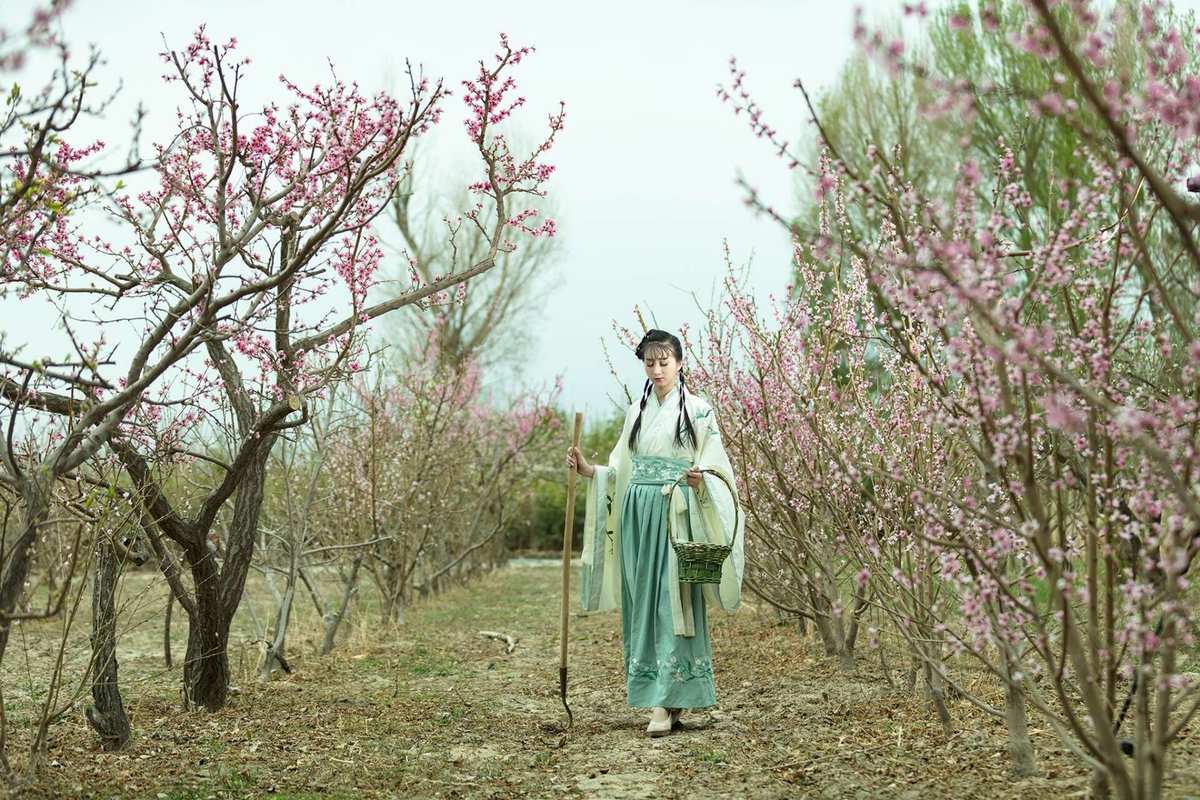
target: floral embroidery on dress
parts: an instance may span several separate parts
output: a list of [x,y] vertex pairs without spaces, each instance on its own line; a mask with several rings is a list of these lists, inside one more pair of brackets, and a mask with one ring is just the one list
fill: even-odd
[[[613,550],[615,538],[615,532],[611,526],[607,525],[605,531],[610,554]],[[606,498],[606,509],[604,513],[604,518],[606,521],[610,520],[612,510],[613,498],[610,493]]]
[[668,678],[678,683],[696,679],[713,680],[713,671],[711,659],[683,660],[673,655],[668,659],[655,662],[632,658],[627,661],[626,674],[630,677],[647,678],[656,680],[661,677]]

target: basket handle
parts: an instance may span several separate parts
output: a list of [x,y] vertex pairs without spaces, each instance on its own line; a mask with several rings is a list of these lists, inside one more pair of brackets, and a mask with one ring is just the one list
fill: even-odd
[[[737,537],[737,532],[740,522],[740,506],[737,500],[736,491],[725,476],[716,470],[708,468],[701,468],[699,472],[712,475],[720,480],[729,489],[731,497],[734,501],[735,514],[733,534],[728,546],[732,547]],[[680,482],[686,478],[687,471],[685,471],[671,484],[667,495],[669,504],[671,496],[679,486]],[[676,542],[671,526],[667,525],[671,542]]]

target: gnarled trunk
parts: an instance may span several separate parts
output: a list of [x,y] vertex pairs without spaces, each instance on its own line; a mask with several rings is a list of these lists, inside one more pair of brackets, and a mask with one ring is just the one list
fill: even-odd
[[223,708],[228,697],[229,669],[227,651],[228,633],[232,615],[227,613],[222,602],[218,578],[220,574],[210,553],[205,548],[191,566],[195,589],[195,614],[189,614],[188,639],[183,671],[183,699],[186,708],[202,708],[213,712]]
[[193,623],[190,628],[184,666],[183,686],[185,707],[213,711],[223,709],[228,697],[229,675],[228,657],[224,643],[227,639],[228,626]]
[[[205,545],[194,545],[187,553],[195,590],[195,614],[189,614],[189,632],[183,679],[184,706],[216,711],[224,707],[227,700],[230,675],[228,657],[229,630],[241,599],[253,554],[266,477],[266,462],[275,437],[267,435],[254,456],[246,465],[246,472],[236,491],[233,511],[227,531],[225,559],[219,568],[214,556]],[[201,530],[198,537],[201,542],[208,542],[208,530]]]
[[131,734],[130,724],[124,709],[119,687],[116,651],[116,611],[114,599],[119,567],[116,555],[109,541],[98,536],[95,544],[91,642],[93,654],[92,704],[85,709],[86,719],[99,736],[102,748],[107,751],[121,750],[127,743]]
[[3,661],[11,628],[11,621],[7,616],[14,613],[23,593],[28,576],[39,526],[46,520],[49,514],[52,481],[40,475],[41,467],[25,477],[21,488],[24,510],[20,536],[10,544],[6,543],[8,556],[7,560],[1,564],[0,585],[0,662]]

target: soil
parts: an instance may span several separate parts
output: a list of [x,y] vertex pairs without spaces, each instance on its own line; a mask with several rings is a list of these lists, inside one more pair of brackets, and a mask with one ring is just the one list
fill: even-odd
[[[544,566],[513,566],[409,609],[402,624],[380,624],[370,609],[360,609],[335,654],[319,658],[320,624],[310,603],[300,607],[287,652],[292,671],[264,683],[257,680],[254,618],[270,620],[270,595],[253,583],[230,648],[237,691],[228,707],[215,714],[181,711],[178,690],[184,633],[177,609],[175,632],[176,665],[166,670],[161,655],[162,584],[142,575],[143,586],[128,596],[120,649],[123,689],[135,734],[125,752],[103,753],[83,717],[84,697],[51,730],[47,765],[22,794],[33,797],[238,798],[244,797],[617,798],[974,798],[1086,796],[1087,775],[1051,732],[1033,721],[1040,776],[1016,779],[1009,772],[1002,725],[961,700],[951,701],[956,732],[947,740],[930,705],[893,673],[890,685],[876,651],[865,649],[854,673],[844,674],[810,641],[749,600],[735,615],[711,612],[719,707],[684,715],[685,727],[664,738],[645,737],[646,712],[625,706],[618,616],[572,614],[568,699],[575,718],[570,729],[558,690],[559,573]],[[12,751],[18,754],[38,688],[21,674],[22,649],[34,661],[52,656],[62,622],[29,625],[4,668]],[[1200,794],[1200,752],[1194,727],[1174,753],[1169,797]],[[72,633],[68,674],[87,653],[85,613]],[[503,641],[480,636],[482,630],[499,631],[519,640],[510,655]]]

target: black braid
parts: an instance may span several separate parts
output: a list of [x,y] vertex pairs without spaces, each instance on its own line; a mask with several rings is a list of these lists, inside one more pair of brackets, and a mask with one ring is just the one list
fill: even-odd
[[697,437],[694,427],[686,408],[686,399],[685,376],[681,368],[679,375],[680,407],[680,417],[677,422],[675,440],[678,446],[685,447],[684,439],[686,436],[692,448],[696,447]]
[[642,422],[642,416],[648,400],[653,385],[651,380],[647,378],[642,395],[638,415],[631,430],[628,442],[628,446],[631,452],[636,450],[636,442]]

